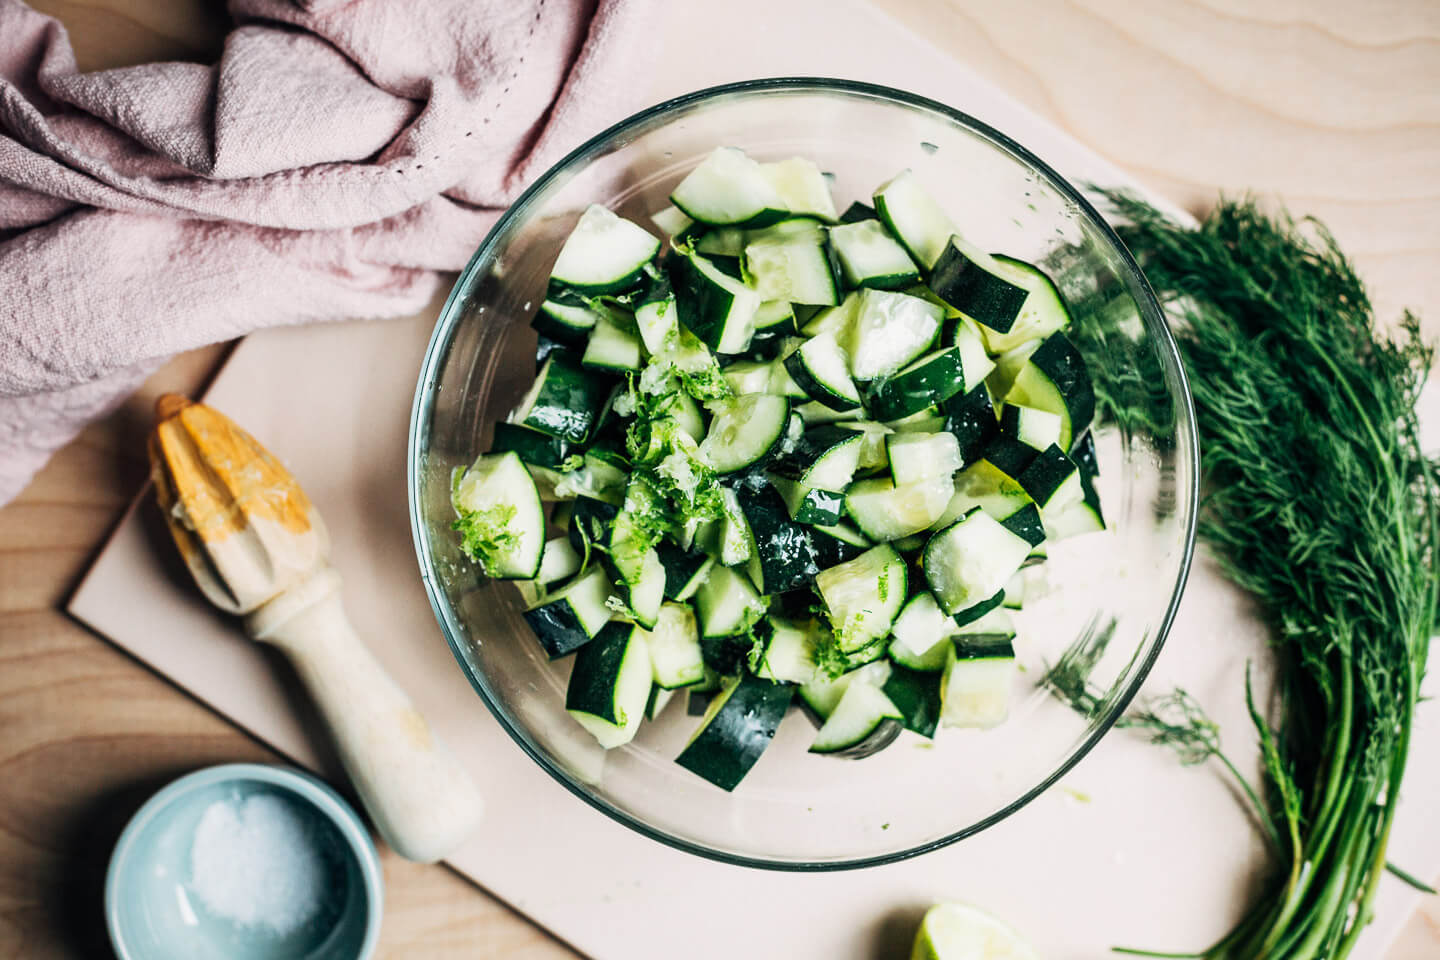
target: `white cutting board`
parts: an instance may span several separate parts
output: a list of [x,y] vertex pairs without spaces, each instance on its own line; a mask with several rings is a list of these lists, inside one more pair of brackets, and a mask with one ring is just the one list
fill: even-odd
[[[937,899],[964,899],[986,906],[1025,932],[1049,960],[1101,957],[1115,944],[1188,951],[1208,945],[1236,920],[1266,862],[1260,842],[1226,784],[1210,769],[1182,768],[1170,755],[1123,733],[1112,734],[1059,786],[1007,821],[954,847],[894,866],[830,874],[790,874],[730,867],[681,853],[630,832],[574,798],[533,764],[505,734],[467,684],[439,633],[417,575],[406,508],[404,457],[409,409],[421,356],[441,299],[419,320],[307,328],[259,333],[239,346],[205,398],[261,438],[295,472],[330,523],[353,621],[485,787],[489,812],[479,834],[450,861],[454,867],[596,960],[762,957],[868,960],[904,956],[919,913]],[[673,3],[655,29],[656,62],[635,66],[653,101],[718,82],[777,75],[831,75],[903,87],[951,104],[1003,130],[1074,181],[1128,184],[1130,178],[921,39],[858,0],[732,0],[722,16],[699,16],[700,5]],[[124,520],[70,604],[72,613],[248,730],[304,765],[325,765],[326,749],[276,660],[207,607],[179,569],[152,508],[143,503]],[[1163,691],[1180,681],[1212,711],[1241,761],[1254,756],[1241,696],[1245,660],[1264,659],[1262,631],[1247,617],[1245,602],[1200,561],[1149,689]],[[1422,707],[1391,857],[1423,878],[1440,874],[1440,822],[1428,814],[1440,799],[1434,710]],[[1389,878],[1383,880],[1376,921],[1354,956],[1377,959],[1416,906],[1417,894]],[[709,60],[692,42],[702,29]]]

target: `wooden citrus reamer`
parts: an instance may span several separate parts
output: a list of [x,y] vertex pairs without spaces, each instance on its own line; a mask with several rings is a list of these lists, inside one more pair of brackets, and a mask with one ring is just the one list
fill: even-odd
[[396,851],[410,860],[433,862],[452,852],[474,829],[482,812],[482,799],[473,781],[357,636],[342,607],[339,575],[329,564],[329,538],[324,523],[295,479],[266,449],[222,413],[170,393],[156,401],[157,422],[148,444],[157,498],[177,547],[203,594],[220,609],[243,617],[248,634],[287,653],[331,730],[343,764],[377,829]]

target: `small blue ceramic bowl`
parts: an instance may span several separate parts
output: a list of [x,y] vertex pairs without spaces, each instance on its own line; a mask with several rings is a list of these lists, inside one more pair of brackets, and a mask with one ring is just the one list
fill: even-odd
[[[204,769],[180,778],[159,791],[133,817],[118,840],[109,865],[105,893],[106,926],[120,960],[369,960],[377,944],[384,893],[376,848],[357,813],[330,787],[308,774],[291,769],[255,764],[228,764]],[[306,921],[281,934],[261,924],[242,925],[210,911],[194,886],[191,867],[192,840],[206,811],[219,801],[241,810],[246,798],[265,793],[281,799],[304,823],[303,835],[312,842],[324,868],[324,896]]]

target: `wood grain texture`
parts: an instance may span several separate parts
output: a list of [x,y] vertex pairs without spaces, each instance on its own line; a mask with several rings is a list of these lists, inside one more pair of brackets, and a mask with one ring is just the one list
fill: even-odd
[[[1370,281],[1382,317],[1409,306],[1421,311],[1432,337],[1440,333],[1440,74],[1440,6],[1430,0],[1275,0],[1259,5],[1243,0],[1020,0],[1002,5],[975,0],[879,0],[879,6],[966,61],[1034,109],[1185,207],[1202,214],[1218,191],[1251,191],[1327,221]],[[126,817],[162,782],[203,764],[236,760],[274,761],[278,757],[58,611],[145,475],[142,442],[155,396],[166,390],[196,391],[224,355],[218,346],[182,356],[155,375],[140,393],[61,452],[17,501],[0,511],[0,959],[106,956],[99,906],[105,858]],[[556,959],[576,955],[452,872],[410,864],[383,854],[387,894],[382,957]],[[209,61],[219,50],[225,24],[217,4],[203,0],[32,0],[34,6],[59,16],[71,33],[82,69],[102,69],[163,58]],[[1387,960],[1419,960],[1440,955],[1440,907],[1417,916]]]

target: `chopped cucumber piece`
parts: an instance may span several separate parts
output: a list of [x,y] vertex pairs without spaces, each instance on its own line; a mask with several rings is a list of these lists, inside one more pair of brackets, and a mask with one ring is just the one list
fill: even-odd
[[723,273],[714,263],[700,255],[672,256],[668,261],[680,323],[711,349],[723,354],[739,354],[748,349],[755,332],[755,319],[761,300],[759,294],[736,279]]
[[936,341],[944,314],[940,308],[922,299],[901,293],[867,288],[861,292],[855,314],[842,342],[849,356],[852,376],[857,380],[871,380],[892,375],[923,355]]
[[709,155],[678,184],[670,196],[671,202],[691,219],[709,225],[761,226],[778,221],[789,215],[788,205],[760,164],[735,147],[719,147]]
[[952,433],[906,433],[886,435],[886,453],[893,481],[898,486],[927,480],[937,477],[951,478],[963,466],[958,441]]
[[945,248],[932,270],[928,283],[933,291],[965,316],[1000,334],[1010,331],[1029,294],[1029,288],[1014,281],[1005,267],[988,254],[968,243],[957,235],[949,238]]
[[929,528],[941,518],[953,495],[953,485],[948,475],[897,486],[887,476],[858,481],[846,491],[846,511],[861,531],[876,541],[896,540]]
[[641,341],[633,318],[613,310],[606,310],[601,312],[592,331],[581,361],[583,366],[621,373],[639,371],[641,367]]
[[544,547],[544,515],[538,490],[531,475],[517,454],[510,452],[481,456],[455,480],[452,491],[452,505],[458,517],[453,527],[462,534],[461,549],[480,565],[487,576],[497,579],[532,579],[539,573]]
[[703,680],[705,671],[694,613],[687,604],[667,603],[662,606],[654,628],[645,636],[651,662],[654,683],[662,688],[671,689],[693,685]]
[[860,394],[849,373],[850,359],[831,331],[825,331],[806,341],[784,360],[785,369],[807,397],[834,410],[841,411],[853,410],[861,404]]
[[612,585],[599,566],[594,566],[560,589],[538,599],[523,615],[547,655],[553,659],[572,652],[592,640],[611,619],[612,613],[608,603],[613,591]]
[[630,624],[611,621],[596,637],[577,652],[566,695],[566,711],[606,749],[622,746],[633,738],[644,716],[651,689],[652,670],[643,628]]
[[748,243],[744,251],[745,271],[756,292],[763,300],[818,305],[837,305],[840,301],[838,270],[832,250],[823,235],[812,237],[800,236],[761,239]]
[[791,215],[812,217],[829,222],[836,220],[836,209],[826,178],[814,161],[799,156],[780,161],[760,164],[762,173],[780,197]]
[[1003,409],[1000,421],[1000,429],[1003,434],[1017,440],[1035,450],[1042,450],[1059,442],[1063,419],[1057,414],[1008,402]]
[[610,394],[613,381],[586,369],[567,352],[558,350],[551,353],[543,363],[530,390],[510,415],[509,422],[518,424],[577,443],[584,443],[589,439]]
[[787,435],[790,419],[788,398],[765,394],[747,394],[718,404],[708,432],[699,448],[701,458],[719,473],[731,473],[750,467],[760,466],[778,452]]
[[911,257],[878,220],[862,220],[831,228],[830,238],[840,265],[843,283],[849,288],[868,287],[891,290],[902,289],[919,281],[919,271]]
[[876,190],[873,198],[878,216],[889,230],[904,246],[912,258],[923,269],[928,271],[941,256],[950,237],[957,232],[954,224],[933,198],[919,183],[911,171],[905,170]]
[[601,311],[585,305],[568,304],[546,299],[541,305],[530,324],[540,335],[567,346],[578,346],[584,343],[601,316]]
[[993,728],[1008,717],[1010,695],[1015,675],[1015,657],[1013,647],[1008,640],[993,645],[951,646],[941,685],[941,724],[948,727]]
[[922,562],[925,577],[941,608],[952,615],[965,611],[1000,593],[1008,580],[1022,565],[1032,546],[1024,537],[1011,531],[984,511],[977,508],[955,523],[937,533],[926,546]]
[[816,675],[814,625],[810,623],[799,623],[772,616],[757,627],[756,633],[769,633],[755,674],[768,680],[801,684],[810,682]]
[[1005,395],[1006,402],[1026,405],[1057,414],[1061,417],[1061,430],[1058,444],[1062,450],[1068,450],[1073,438],[1080,436],[1090,426],[1095,408],[1095,397],[1090,377],[1082,356],[1063,334],[1055,333],[1038,346],[1018,372],[1013,384]]
[[905,563],[893,549],[881,544],[845,563],[820,571],[815,578],[815,586],[825,604],[838,646],[843,653],[855,651],[888,634],[905,601],[907,578]]
[[703,637],[728,637],[744,633],[766,611],[759,595],[746,576],[727,567],[717,565],[697,591],[694,598],[699,631]]
[[942,708],[941,695],[942,678],[940,670],[913,670],[897,662],[882,690],[899,712],[902,726],[926,738],[932,738],[938,725]]
[[[902,713],[879,688],[866,683],[852,683],[842,696],[834,709],[817,734],[809,749],[813,753],[832,754],[850,750],[868,741],[888,723],[897,734]],[[874,752],[873,746],[865,754]],[[894,740],[893,732],[888,739]]]
[[551,298],[571,292],[587,295],[608,294],[633,290],[644,282],[646,268],[660,250],[660,241],[635,223],[619,217],[601,205],[591,204],[584,212],[564,244],[551,271],[550,282]]
[[1070,314],[1057,288],[1048,275],[1032,264],[996,253],[994,259],[996,268],[1010,281],[1028,289],[1029,295],[1008,331],[1000,332],[987,326],[982,328],[987,348],[991,353],[1001,354],[1033,339],[1043,339],[1070,326],[1071,320]]
[[581,565],[581,558],[570,543],[568,537],[563,536],[546,541],[538,574],[535,579],[542,584],[547,584],[568,578],[579,572]]
[[792,699],[795,687],[745,675],[725,684],[710,702],[699,726],[675,762],[726,791],[733,790],[746,775],[770,743]]

